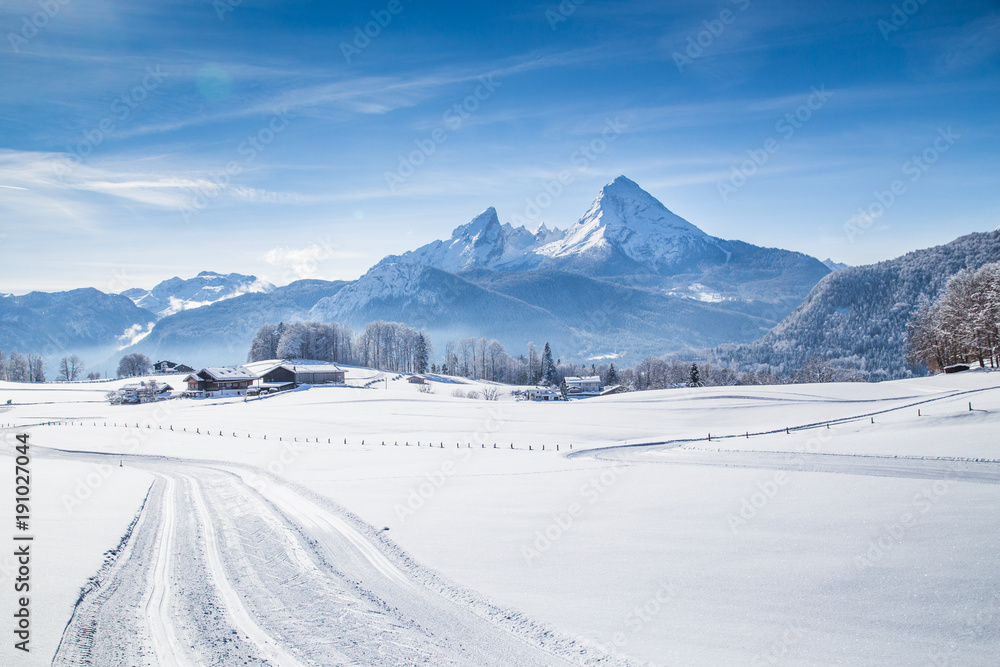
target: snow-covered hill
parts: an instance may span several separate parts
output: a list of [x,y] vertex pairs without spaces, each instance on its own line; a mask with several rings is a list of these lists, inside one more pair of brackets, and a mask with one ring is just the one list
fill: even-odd
[[[514,401],[505,385],[497,402],[456,396],[486,385],[433,375],[427,385],[411,385],[404,375],[348,367],[348,386],[316,386],[243,401],[240,397],[110,406],[103,395],[127,382],[44,385],[0,382],[5,422],[30,435],[32,479],[32,563],[38,576],[31,593],[31,653],[0,643],[0,665],[166,664],[549,665],[669,664],[678,665],[994,665],[999,653],[996,508],[1000,502],[1000,372],[973,372],[883,383],[693,388],[630,393],[562,403]],[[13,471],[16,441],[0,442],[0,464]],[[0,497],[15,497],[15,476],[0,475]],[[18,567],[12,552],[0,555],[0,578]],[[15,598],[0,594],[0,615],[13,619]]]
[[912,373],[905,363],[906,327],[922,298],[934,299],[942,291],[950,277],[963,269],[977,269],[984,264],[1000,260],[1000,231],[967,235],[941,246],[914,251],[895,259],[874,264],[847,268],[830,274],[816,286],[799,307],[768,334],[751,345],[725,347],[716,352],[720,361],[748,369],[768,365],[789,370],[796,369],[813,356],[856,366],[871,380],[880,380],[907,377]]
[[183,279],[177,276],[161,282],[150,290],[135,288],[123,291],[121,294],[133,300],[136,305],[154,313],[160,318],[182,311],[200,307],[226,299],[233,298],[247,293],[270,292],[275,288],[271,283],[259,279],[254,276],[235,273],[221,274],[209,271],[203,271],[193,278]]

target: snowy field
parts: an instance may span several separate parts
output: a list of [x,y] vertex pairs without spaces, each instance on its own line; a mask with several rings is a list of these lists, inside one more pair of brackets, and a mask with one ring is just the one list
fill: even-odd
[[2,664],[357,664],[714,664],[988,665],[1000,650],[1000,373],[975,372],[901,382],[666,390],[549,404],[458,398],[451,393],[483,386],[459,381],[434,382],[428,395],[394,374],[351,368],[348,387],[317,387],[255,399],[172,400],[146,406],[110,406],[103,396],[116,383],[35,385],[0,383],[0,416],[4,437],[0,491],[9,541],[13,533],[13,433],[29,433],[32,452],[32,652],[26,657],[12,648],[12,549],[0,551]]

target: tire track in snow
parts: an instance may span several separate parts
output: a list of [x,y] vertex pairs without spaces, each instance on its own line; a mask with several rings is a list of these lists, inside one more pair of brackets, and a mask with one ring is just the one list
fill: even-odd
[[179,665],[190,664],[184,651],[178,642],[171,612],[172,565],[175,522],[175,480],[170,476],[157,475],[165,480],[165,486],[161,499],[161,519],[158,538],[154,556],[156,560],[149,592],[143,604],[144,613],[149,630],[153,651],[163,665]]
[[[273,484],[269,486],[266,496],[288,515],[294,517],[309,527],[322,533],[336,532],[346,539],[376,570],[388,579],[405,588],[416,588],[415,584],[379,550],[355,529],[342,519],[325,511],[307,499],[282,486]],[[245,471],[236,472],[243,481],[249,485]]]
[[[61,664],[143,665],[250,664],[395,665],[399,664],[492,666],[573,664],[609,666],[636,663],[542,626],[512,609],[501,607],[472,592],[448,585],[396,547],[381,544],[373,527],[276,478],[263,489],[245,479],[259,477],[262,470],[224,461],[190,461],[164,456],[106,454],[42,448],[49,457],[101,461],[113,457],[149,471],[156,477],[157,500],[148,504],[149,518],[137,524],[135,549],[122,570],[113,572],[105,590],[118,589],[118,598],[95,597],[74,626],[93,626],[99,639],[91,663],[76,662],[68,646],[60,651]],[[241,533],[240,526],[252,524],[258,529],[271,525],[274,534]],[[212,533],[198,528],[213,516]],[[275,629],[265,638],[252,626]],[[228,487],[219,472],[231,477],[234,484]],[[202,609],[198,600],[215,602]]]
[[302,663],[271,637],[249,614],[227,576],[220,557],[219,542],[202,494],[199,483],[192,477],[187,476],[196,513],[203,528],[204,544],[207,561],[216,590],[224,605],[226,612],[234,626],[253,642],[264,658],[281,667],[304,667]]

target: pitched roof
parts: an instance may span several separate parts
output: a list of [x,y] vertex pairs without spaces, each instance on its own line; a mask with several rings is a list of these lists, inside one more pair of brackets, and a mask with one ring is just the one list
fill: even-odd
[[213,379],[218,381],[223,380],[232,381],[247,380],[251,380],[255,379],[255,375],[241,365],[237,367],[203,368],[198,374],[204,373],[208,374]]
[[261,377],[273,370],[286,364],[281,360],[266,360],[247,363],[241,366],[256,377]]
[[290,370],[294,369],[297,372],[344,372],[341,368],[335,364],[331,363],[327,364],[317,364],[313,363],[309,364],[302,364],[286,362],[282,364],[282,365]]
[[298,363],[293,361],[275,360],[264,360],[266,361],[251,362],[243,365],[243,368],[250,372],[256,377],[262,377],[276,368],[283,367],[290,371],[297,372],[310,372],[314,373],[329,372],[345,372],[336,363],[308,362]]

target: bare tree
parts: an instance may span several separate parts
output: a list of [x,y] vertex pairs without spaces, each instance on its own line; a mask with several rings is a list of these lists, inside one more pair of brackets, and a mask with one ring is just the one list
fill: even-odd
[[141,353],[132,353],[124,355],[120,361],[117,372],[119,377],[135,377],[149,372],[152,368],[152,363],[149,357]]
[[64,357],[60,360],[59,367],[59,371],[58,380],[73,381],[78,380],[83,370],[83,361],[75,354],[68,357]]
[[985,366],[987,361],[994,367],[1000,365],[1000,262],[983,265],[978,271],[964,270],[953,276],[942,293],[933,303],[922,302],[908,326],[908,361],[913,364],[922,363],[933,369],[939,370],[953,364],[978,362],[980,366]]
[[28,354],[29,381],[34,382],[45,382],[44,361],[41,354]]
[[22,355],[15,350],[12,349],[7,366],[7,373],[9,381],[15,381],[26,382],[30,380],[30,372],[27,358]]

